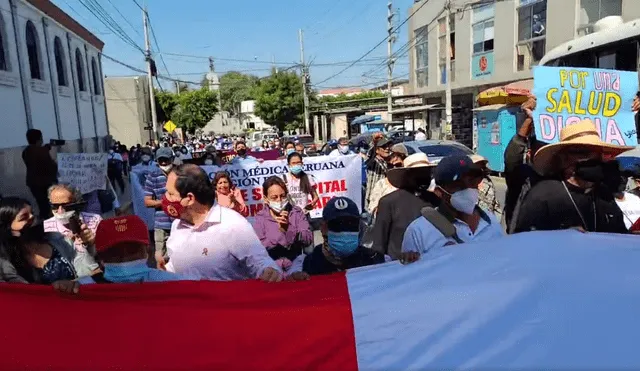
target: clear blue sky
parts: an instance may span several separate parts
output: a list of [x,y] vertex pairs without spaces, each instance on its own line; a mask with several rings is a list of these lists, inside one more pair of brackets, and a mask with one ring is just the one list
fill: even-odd
[[[318,66],[313,64],[352,61],[360,57],[386,36],[387,0],[257,0],[235,1],[211,0],[147,0],[149,14],[160,52],[219,58],[215,69],[220,72],[235,70],[262,76],[269,73],[270,64],[257,62],[274,60],[284,65],[298,63],[300,58],[298,28],[304,31],[306,61],[312,61],[311,74],[312,84],[316,84],[338,72],[348,65]],[[132,0],[52,0],[59,6],[105,42],[104,54],[139,68],[145,68],[143,55],[100,22],[84,5],[99,4],[141,48],[144,44],[141,11]],[[386,41],[361,62],[335,78],[321,84],[320,87],[353,86],[380,82],[386,78],[386,68],[382,68],[380,57],[386,57]],[[163,54],[170,76],[192,81],[199,81],[208,68],[207,58],[175,56]],[[127,68],[103,59],[104,73],[108,76],[137,74]],[[397,11],[396,26],[406,18],[413,0],[393,0],[393,6]],[[394,74],[395,78],[408,78],[408,55],[403,56],[397,63]],[[407,24],[400,29],[395,51],[407,43]],[[166,71],[158,55],[154,55],[160,72],[166,76]],[[254,62],[225,61],[221,59],[249,60]],[[153,52],[158,53],[158,47],[153,43]],[[170,82],[160,81],[168,88]],[[370,77],[364,78],[363,73],[368,73]],[[137,0],[141,5],[145,0]]]

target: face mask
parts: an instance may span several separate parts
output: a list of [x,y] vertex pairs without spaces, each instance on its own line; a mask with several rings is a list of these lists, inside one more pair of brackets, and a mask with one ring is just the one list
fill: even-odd
[[111,148],[108,152],[109,154],[113,154],[114,152],[113,148],[112,150]]
[[604,173],[603,164],[600,160],[588,160],[587,161],[577,162],[574,175],[578,178],[588,182],[598,183],[603,181],[605,177]]
[[213,160],[209,159],[206,159],[204,162],[205,165],[211,165],[213,164]]
[[450,202],[452,207],[458,211],[468,215],[472,214],[478,202],[479,198],[479,189],[468,188],[463,190],[453,193],[450,198]]
[[142,161],[146,163],[150,162],[151,158],[149,155],[144,155],[142,156],[141,157]]
[[63,224],[68,224],[71,218],[74,214],[76,212],[72,211],[68,211],[66,212],[60,213],[54,212],[53,215],[55,219]]
[[292,174],[297,175],[301,173],[303,169],[302,166],[303,165],[293,165],[295,166],[291,166],[289,169]]
[[166,198],[166,195],[163,195],[162,202],[162,209],[165,214],[173,218],[179,218],[184,211],[184,207],[181,203],[182,199],[178,201],[171,201]]
[[245,148],[241,148],[243,149],[240,149],[236,151],[239,156],[245,156],[247,154],[247,150]]
[[269,200],[268,205],[274,212],[279,214],[288,204],[288,201],[286,200],[282,202],[274,201],[270,201]]
[[173,166],[173,164],[168,164],[170,165],[159,165],[160,169],[165,173],[169,173],[171,170]]
[[338,257],[346,257],[354,253],[358,247],[359,243],[359,232],[336,232],[328,231],[327,235],[328,245],[332,253]]
[[286,153],[287,156],[295,152],[295,149],[288,149],[287,148]]
[[274,142],[276,146],[280,145],[280,142],[278,141],[276,141]]
[[339,145],[338,148],[340,153],[345,154],[347,154],[349,151],[349,147],[347,146]]

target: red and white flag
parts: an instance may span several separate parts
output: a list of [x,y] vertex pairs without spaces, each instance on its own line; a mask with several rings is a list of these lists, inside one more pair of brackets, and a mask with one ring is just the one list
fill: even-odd
[[323,370],[552,369],[640,369],[640,315],[640,247],[637,236],[614,236],[567,231],[520,234],[489,243],[467,244],[444,249],[410,266],[390,263],[312,279],[307,282],[264,283],[256,281],[228,282],[187,282],[83,286],[79,295],[63,296],[44,286],[0,285],[0,331],[0,370]]

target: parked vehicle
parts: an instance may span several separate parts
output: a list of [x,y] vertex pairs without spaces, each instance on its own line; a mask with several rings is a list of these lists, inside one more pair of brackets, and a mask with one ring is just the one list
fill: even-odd
[[473,155],[473,151],[464,145],[458,142],[446,140],[426,140],[424,141],[414,141],[404,142],[409,155],[419,152],[425,153],[429,159],[429,161],[437,164],[442,158],[452,155],[458,154],[462,154],[470,156]]
[[391,131],[387,133],[387,137],[393,141],[395,143],[399,143],[411,141],[414,141],[414,133],[413,131],[403,130],[399,130],[395,131]]
[[265,140],[269,141],[270,140],[274,140],[278,137],[277,133],[271,132],[267,132],[258,131],[251,133],[250,142],[250,143],[252,147],[259,147],[262,145],[262,141]]

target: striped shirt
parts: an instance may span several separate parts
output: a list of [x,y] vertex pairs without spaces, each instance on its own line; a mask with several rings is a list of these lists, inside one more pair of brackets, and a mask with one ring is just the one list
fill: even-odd
[[[164,172],[160,168],[156,168],[155,170],[147,174],[144,187],[144,196],[150,196],[156,200],[161,200],[166,191],[166,186],[167,178]],[[173,220],[161,210],[156,210],[154,218],[155,224],[155,229],[170,230]]]

